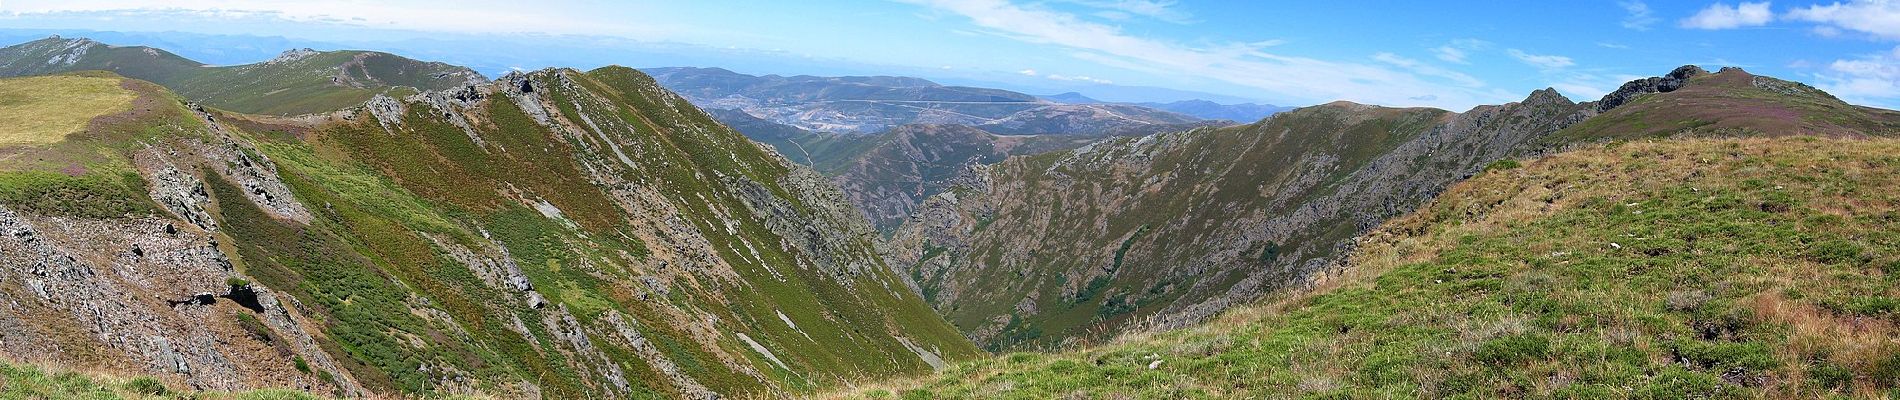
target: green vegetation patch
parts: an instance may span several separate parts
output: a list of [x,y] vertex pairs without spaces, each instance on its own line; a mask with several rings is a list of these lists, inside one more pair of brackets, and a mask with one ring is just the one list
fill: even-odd
[[114,77],[65,75],[13,78],[0,80],[0,125],[8,128],[0,131],[0,146],[42,144],[63,141],[66,135],[79,132],[94,118],[128,110],[138,93],[120,87],[122,79]]
[[118,218],[134,214],[147,214],[155,212],[156,208],[147,197],[144,180],[135,173],[127,172],[120,174],[95,173],[73,176],[53,172],[24,171],[20,172],[0,173],[0,203],[38,214],[98,218]]

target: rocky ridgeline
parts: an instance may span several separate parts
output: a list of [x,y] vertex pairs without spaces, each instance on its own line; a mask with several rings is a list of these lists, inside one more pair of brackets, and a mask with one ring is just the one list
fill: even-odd
[[[787,393],[903,372],[925,371],[976,352],[882,264],[875,231],[827,179],[746,140],[633,70],[609,68],[590,72],[549,68],[399,98],[377,95],[357,108],[298,118],[248,116],[179,103],[173,121],[131,114],[117,119],[185,129],[141,140],[122,156],[136,169],[156,214],[106,218],[37,214],[0,206],[0,287],[17,299],[0,314],[0,354],[32,361],[80,363],[103,370],[156,376],[201,390],[283,387],[345,395],[480,393],[510,398],[667,396],[703,399]],[[301,132],[296,138],[270,139],[259,128]],[[452,177],[427,175],[436,170],[466,171]],[[512,175],[531,169],[532,180]]]
[[1687,65],[1665,76],[1635,80],[1597,101],[1578,104],[1549,89],[1534,92],[1523,101],[1454,113],[1432,109],[1395,109],[1340,102],[1285,112],[1253,125],[1188,131],[1105,141],[1067,152],[1009,159],[979,174],[986,176],[924,201],[891,240],[888,263],[904,272],[934,306],[973,339],[993,350],[1056,345],[1076,339],[1098,339],[1131,326],[1166,328],[1186,326],[1338,268],[1338,257],[1354,247],[1354,238],[1392,217],[1411,211],[1458,181],[1477,174],[1497,161],[1543,154],[1575,145],[1577,140],[1611,140],[1616,136],[1566,136],[1559,133],[1647,97],[1708,85],[1673,103],[1686,108],[1717,102],[1754,102],[1763,107],[1793,108],[1810,97],[1778,102],[1732,91],[1757,89],[1837,101],[1802,85],[1755,77],[1746,88],[1729,88],[1729,79],[1753,76],[1734,68],[1713,74]]

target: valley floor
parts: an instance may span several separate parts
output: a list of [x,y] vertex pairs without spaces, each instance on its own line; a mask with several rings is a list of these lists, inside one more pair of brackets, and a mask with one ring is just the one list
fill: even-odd
[[1900,395],[1900,191],[1900,140],[1712,139],[1617,143],[1520,163],[1507,162],[1456,186],[1413,215],[1395,219],[1364,238],[1346,269],[1313,282],[1310,290],[1270,298],[1192,329],[1126,336],[1106,345],[1057,353],[1014,353],[955,365],[936,375],[860,387],[835,397],[864,398],[1765,398],[1881,398]]

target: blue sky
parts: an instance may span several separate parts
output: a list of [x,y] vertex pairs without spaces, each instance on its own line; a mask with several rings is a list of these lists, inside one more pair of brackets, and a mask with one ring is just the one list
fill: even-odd
[[1807,82],[1856,103],[1900,108],[1900,0],[1739,2],[1679,1],[1465,2],[1341,2],[1103,0],[695,1],[276,1],[0,0],[0,28],[12,32],[69,31],[177,32],[259,38],[260,43],[391,49],[413,56],[497,69],[618,64],[642,67],[685,65],[726,67],[746,73],[871,74],[914,75],[953,83],[984,84],[1042,94],[1066,90],[1117,98],[1116,86],[1164,87],[1290,105],[1346,100],[1393,106],[1433,106],[1455,110],[1520,99],[1533,90],[1553,86],[1575,100],[1594,99],[1628,79],[1662,74],[1679,65],[1739,66],[1756,73]]

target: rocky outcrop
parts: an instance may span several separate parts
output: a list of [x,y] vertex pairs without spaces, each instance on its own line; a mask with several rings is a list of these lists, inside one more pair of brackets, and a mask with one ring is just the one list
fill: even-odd
[[275,216],[308,224],[312,217],[306,207],[295,199],[289,188],[278,175],[276,166],[267,156],[235,135],[222,123],[200,106],[193,103],[190,107],[195,115],[203,120],[209,137],[204,140],[181,139],[204,158],[207,167],[218,172],[220,176],[242,186],[244,196]]
[[[195,389],[226,390],[265,386],[286,386],[315,390],[331,386],[349,393],[362,393],[361,388],[319,348],[298,315],[282,306],[267,287],[246,288],[258,311],[233,302],[218,301],[212,294],[230,294],[229,280],[239,276],[211,238],[198,228],[180,228],[172,221],[151,217],[114,221],[24,215],[0,205],[0,259],[0,292],[11,293],[11,300],[0,307],[0,351],[13,356],[53,362],[82,362],[100,367],[122,365],[160,376],[177,377]],[[265,322],[269,333],[285,342],[280,347],[252,340],[228,340],[241,337],[240,313]],[[287,358],[293,355],[307,360],[308,366],[339,378],[331,384],[295,370]]]
[[1653,93],[1667,93],[1680,88],[1690,80],[1696,77],[1707,75],[1707,71],[1697,66],[1691,65],[1685,65],[1674,70],[1665,76],[1644,78],[1627,82],[1614,91],[1606,95],[1596,102],[1596,111],[1602,113],[1628,103],[1641,95]]

